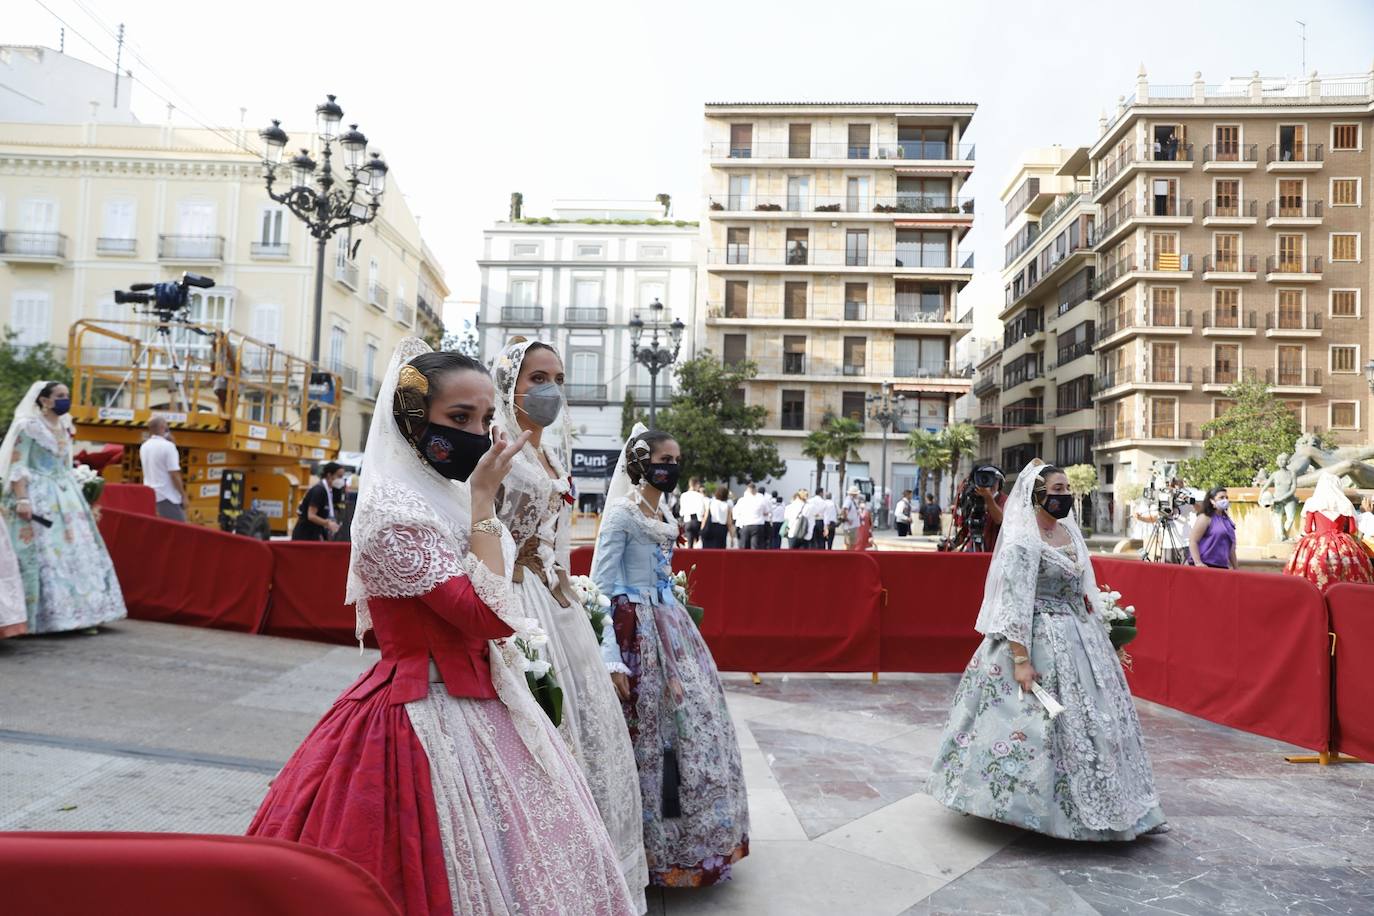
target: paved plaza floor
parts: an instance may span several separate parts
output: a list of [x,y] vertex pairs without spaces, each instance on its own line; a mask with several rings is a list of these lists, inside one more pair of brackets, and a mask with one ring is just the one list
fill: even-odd
[[[728,674],[728,696],[739,733],[750,792],[752,852],[727,886],[650,894],[655,914],[1052,914],[1374,914],[1374,768],[1363,763],[1322,768],[1284,763],[1289,747],[1141,701],[1141,714],[1171,832],[1128,844],[1078,844],[1056,841],[948,812],[923,793],[923,786],[956,677],[947,675],[840,676],[765,676],[762,686]],[[297,641],[129,621],[95,636],[71,635],[0,641],[0,830],[117,830],[239,833],[246,827],[272,776],[342,688],[374,660],[376,654]]]

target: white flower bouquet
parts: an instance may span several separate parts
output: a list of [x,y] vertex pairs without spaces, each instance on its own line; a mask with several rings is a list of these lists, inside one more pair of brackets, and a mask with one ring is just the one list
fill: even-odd
[[83,495],[89,505],[94,505],[102,494],[105,484],[104,478],[97,472],[85,464],[76,464],[73,470],[74,478],[82,490]]
[[692,587],[691,578],[696,568],[695,564],[687,570],[676,573],[672,578],[672,585],[674,596],[677,600],[687,611],[699,629],[704,615],[704,610],[701,606],[693,604],[691,598],[691,591]]
[[610,622],[610,601],[589,576],[570,576],[569,580],[578,602],[586,613],[598,643],[601,643],[604,629]]
[[544,657],[543,650],[548,643],[548,636],[535,619],[529,617],[511,639],[521,654],[521,665],[531,692],[536,701],[556,728],[561,724],[563,695],[550,662]]
[[1130,667],[1131,659],[1124,649],[1138,634],[1135,606],[1122,604],[1122,594],[1104,583],[1099,588],[1100,599],[1098,605],[1104,625],[1108,628],[1109,638],[1125,666]]

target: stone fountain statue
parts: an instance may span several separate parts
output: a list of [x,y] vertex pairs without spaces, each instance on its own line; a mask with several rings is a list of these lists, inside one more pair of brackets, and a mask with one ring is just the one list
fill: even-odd
[[1296,494],[1298,483],[1298,470],[1304,466],[1305,458],[1284,453],[1278,456],[1276,470],[1271,474],[1266,474],[1262,471],[1258,472],[1253,482],[1258,490],[1258,504],[1273,510],[1274,542],[1292,541],[1298,506]]
[[1319,436],[1308,432],[1298,438],[1293,454],[1294,470],[1298,476],[1297,485],[1302,488],[1313,487],[1322,472],[1329,472],[1335,475],[1345,489],[1374,489],[1374,445],[1325,448]]

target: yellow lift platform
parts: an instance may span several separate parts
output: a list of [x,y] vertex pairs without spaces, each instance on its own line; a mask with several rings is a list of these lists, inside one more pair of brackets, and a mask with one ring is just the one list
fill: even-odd
[[71,414],[79,440],[125,445],[122,467],[106,469],[106,479],[142,482],[138,450],[153,415],[166,417],[179,452],[189,499],[187,520],[205,526],[229,528],[244,509],[257,509],[267,516],[272,533],[286,534],[293,523],[313,463],[338,457],[340,404],[343,394],[339,376],[271,345],[234,332],[185,321],[84,319],[70,329],[68,359],[73,374]]

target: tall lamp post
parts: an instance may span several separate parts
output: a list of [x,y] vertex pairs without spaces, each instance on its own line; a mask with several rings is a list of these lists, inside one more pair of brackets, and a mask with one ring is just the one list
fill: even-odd
[[[656,422],[657,396],[657,377],[660,371],[674,363],[679,355],[682,336],[685,326],[679,318],[669,323],[664,321],[665,307],[657,298],[649,306],[650,318],[647,322],[636,312],[630,322],[632,359],[647,369],[650,375],[649,424],[652,428]],[[646,329],[652,334],[649,341],[644,344],[643,339]]]
[[1365,366],[1365,372],[1366,380],[1371,391],[1371,393],[1374,393],[1374,359],[1371,359]]
[[880,527],[887,528],[890,500],[888,478],[888,436],[897,419],[901,417],[905,395],[899,394],[892,395],[890,383],[885,381],[881,384],[880,394],[865,394],[868,417],[881,425],[882,433],[882,502],[880,508]]
[[[280,193],[274,191],[278,168],[282,167],[282,156],[289,139],[277,120],[258,134],[263,139],[266,188],[270,199],[284,205],[305,224],[317,243],[311,361],[318,364],[320,359],[324,266],[327,241],[340,231],[371,222],[377,216],[385,189],[388,167],[376,152],[367,158],[367,139],[354,124],[344,134],[339,132],[344,113],[331,94],[327,100],[316,108],[317,125],[321,162],[316,164],[307,148],[288,160],[290,188]],[[343,153],[343,170],[336,174],[332,162],[336,142]]]

